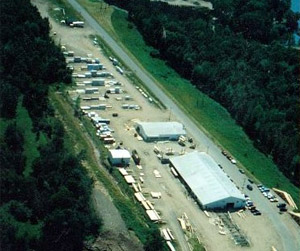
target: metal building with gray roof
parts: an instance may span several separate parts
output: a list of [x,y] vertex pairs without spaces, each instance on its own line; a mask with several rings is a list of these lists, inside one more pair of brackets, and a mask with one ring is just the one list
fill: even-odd
[[180,177],[185,184],[191,191],[193,195],[202,208],[207,209],[227,209],[234,208],[236,209],[245,207],[245,198],[241,192],[212,158],[207,153],[195,151],[184,155],[170,158],[171,163],[178,173]]
[[140,134],[145,141],[153,141],[174,140],[178,140],[180,136],[185,135],[186,135],[186,132],[183,125],[181,123],[177,122],[138,122],[136,128],[137,132]]

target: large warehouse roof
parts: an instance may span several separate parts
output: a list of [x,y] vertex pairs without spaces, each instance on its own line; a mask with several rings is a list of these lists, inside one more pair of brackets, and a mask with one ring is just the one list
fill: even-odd
[[182,124],[177,122],[139,122],[138,125],[143,128],[144,132],[147,136],[148,137],[163,137],[169,135],[185,135],[186,133]]
[[230,180],[224,172],[220,168],[217,164],[210,156],[203,152],[198,152],[196,151],[182,156],[178,156],[170,159],[170,160],[173,165],[190,188],[197,197],[201,204],[205,206],[205,205],[228,198],[235,198],[245,200],[244,196],[242,194]]

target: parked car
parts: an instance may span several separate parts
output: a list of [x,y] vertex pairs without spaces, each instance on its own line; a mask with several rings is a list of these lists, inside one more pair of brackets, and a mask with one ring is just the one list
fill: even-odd
[[275,196],[274,198],[270,199],[271,202],[278,202],[278,200]]
[[249,183],[253,184],[255,182],[253,180],[249,179],[248,178]]
[[249,183],[247,186],[247,190],[248,188],[251,192],[253,189],[253,188]]
[[252,201],[248,200],[250,201],[246,201],[246,206],[249,207],[250,207],[254,205]]
[[222,150],[222,154],[225,156],[228,156],[228,153],[224,150]]
[[286,207],[286,203],[280,203],[276,205],[278,206],[276,207],[281,208],[285,208]]
[[235,159],[232,159],[230,160],[232,164],[236,164],[237,163]]
[[266,192],[262,192],[263,196],[266,197],[268,196],[268,193]]
[[256,216],[261,215],[261,212],[257,210],[258,211],[256,211],[252,214]]
[[281,212],[286,212],[287,210],[287,208],[286,207],[282,207],[278,210]]
[[240,169],[239,168],[240,173],[244,174],[246,172],[244,170]]

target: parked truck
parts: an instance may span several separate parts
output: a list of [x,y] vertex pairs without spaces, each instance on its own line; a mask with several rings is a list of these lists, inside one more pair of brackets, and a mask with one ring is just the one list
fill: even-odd
[[136,165],[139,165],[141,160],[136,150],[133,150],[132,153],[132,157]]

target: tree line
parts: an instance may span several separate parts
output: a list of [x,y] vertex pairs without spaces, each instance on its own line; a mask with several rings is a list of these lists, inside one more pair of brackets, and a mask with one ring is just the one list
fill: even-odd
[[205,8],[171,6],[165,3],[146,0],[105,0],[109,3],[119,6],[128,10],[128,19],[135,24],[146,42],[156,49],[151,55],[163,59],[181,75],[189,80],[199,89],[223,105],[254,142],[255,146],[267,155],[271,156],[282,172],[296,185],[300,184],[299,177],[300,173],[298,148],[299,144],[299,130],[298,126],[299,116],[299,61],[297,51],[292,47],[293,43],[292,35],[296,28],[300,13],[293,13],[290,9],[290,1],[236,0],[213,0],[214,7],[212,11]]
[[[6,124],[5,131],[1,133],[0,145],[0,245],[2,250],[82,250],[85,240],[97,235],[101,226],[101,221],[96,216],[90,202],[92,182],[81,164],[81,157],[74,154],[72,150],[66,147],[64,128],[60,121],[54,117],[54,111],[48,101],[48,90],[51,85],[62,82],[71,83],[71,75],[66,66],[65,60],[60,50],[49,37],[49,24],[47,19],[42,19],[39,14],[37,8],[32,6],[28,0],[20,0],[10,1],[0,0],[0,7],[0,42],[0,111],[1,125]],[[30,167],[31,171],[28,176],[23,173],[26,167],[26,151],[24,142],[26,138],[23,127],[16,117],[19,102],[27,109],[33,124],[39,155]],[[42,144],[37,143],[41,135],[47,140]]]

